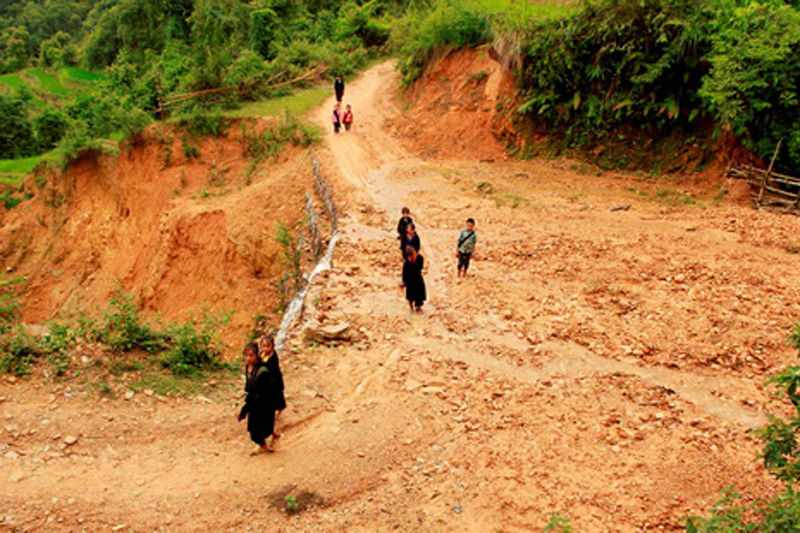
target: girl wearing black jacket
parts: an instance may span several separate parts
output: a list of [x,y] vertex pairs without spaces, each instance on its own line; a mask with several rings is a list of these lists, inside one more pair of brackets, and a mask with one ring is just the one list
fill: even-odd
[[[275,434],[275,392],[277,388],[276,380],[269,370],[267,364],[260,358],[258,345],[254,343],[248,343],[244,348],[245,376],[245,388],[246,394],[245,403],[237,417],[238,421],[248,418],[247,427],[253,441],[259,448],[253,453],[274,452],[274,440],[280,436]],[[271,438],[271,442],[267,445],[267,439]]]

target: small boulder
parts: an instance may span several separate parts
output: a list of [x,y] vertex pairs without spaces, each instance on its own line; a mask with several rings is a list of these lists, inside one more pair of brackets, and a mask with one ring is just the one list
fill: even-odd
[[305,330],[304,337],[306,341],[311,342],[325,343],[339,341],[349,341],[351,338],[351,331],[352,325],[345,322],[327,325],[312,324]]

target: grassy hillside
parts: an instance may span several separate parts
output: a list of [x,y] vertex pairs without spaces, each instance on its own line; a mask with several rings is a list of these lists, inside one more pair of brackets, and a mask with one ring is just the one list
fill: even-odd
[[105,79],[105,75],[75,67],[71,67],[54,70],[44,69],[36,67],[26,69],[12,73],[0,75],[0,93],[13,94],[28,90],[41,99],[58,101],[73,96],[78,92],[87,88]]
[[[52,70],[35,67],[8,74],[0,75],[0,94],[12,97],[19,97],[28,102],[27,111],[28,118],[34,123],[41,114],[50,109],[61,109],[73,102],[76,97],[95,87],[107,77],[102,74],[75,67]],[[0,184],[11,185],[17,184],[39,164],[44,160],[53,161],[58,158],[58,150],[49,150],[44,153],[28,157],[16,158],[2,157],[7,154],[0,154]]]

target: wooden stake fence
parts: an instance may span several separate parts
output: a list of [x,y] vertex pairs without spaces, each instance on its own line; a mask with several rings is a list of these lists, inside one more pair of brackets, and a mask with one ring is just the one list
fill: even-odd
[[747,180],[753,191],[752,195],[757,208],[768,208],[789,213],[800,214],[800,178],[773,172],[774,164],[781,145],[779,141],[769,167],[765,170],[747,165],[728,168],[728,177]]

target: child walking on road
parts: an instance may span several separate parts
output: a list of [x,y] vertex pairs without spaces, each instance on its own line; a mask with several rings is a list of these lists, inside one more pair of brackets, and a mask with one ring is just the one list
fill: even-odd
[[477,240],[475,228],[475,220],[469,217],[466,222],[466,228],[461,231],[458,243],[456,256],[458,259],[458,277],[466,277],[472,255],[474,251]]
[[340,103],[337,102],[334,108],[332,116],[332,121],[335,135],[336,133],[337,135],[340,131],[342,123],[342,113],[340,107]]
[[401,217],[398,222],[397,226],[398,240],[402,240],[406,235],[408,226],[413,224],[413,220],[410,214],[409,208],[403,206],[401,213]]
[[[276,420],[280,419],[281,414],[286,407],[286,402],[284,392],[284,382],[279,360],[278,354],[275,348],[274,336],[270,333],[262,337],[259,347],[259,352],[265,359],[266,366],[273,380],[275,386],[273,390],[273,405],[276,411]],[[277,439],[281,436],[276,430],[274,434]]]
[[421,248],[421,243],[414,224],[410,223],[406,228],[406,235],[401,239],[400,248],[404,258],[406,257],[407,250],[410,248],[414,248],[418,253]]
[[341,76],[337,74],[334,84],[334,89],[337,102],[341,103],[344,95],[345,87],[344,81]]
[[425,282],[423,277],[424,259],[414,247],[408,247],[402,273],[402,279],[401,288],[405,288],[406,297],[411,311],[421,312],[423,304],[427,298]]
[[351,105],[348,104],[343,115],[342,120],[344,127],[346,131],[350,131],[352,127],[354,118]]
[[[259,446],[253,454],[275,451],[273,445],[276,437],[274,433],[275,417],[274,393],[275,389],[275,384],[265,362],[260,358],[258,345],[254,343],[248,343],[244,349],[245,375],[246,379],[245,386],[246,395],[245,403],[237,417],[238,422],[248,418],[247,427],[253,441]],[[268,445],[266,440],[271,438],[272,442]]]

